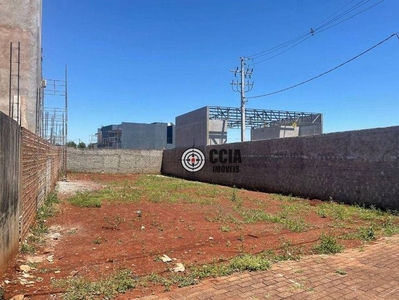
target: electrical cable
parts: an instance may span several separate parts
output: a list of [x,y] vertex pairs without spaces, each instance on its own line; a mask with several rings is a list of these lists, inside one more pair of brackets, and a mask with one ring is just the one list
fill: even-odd
[[[296,37],[290,40],[271,48],[265,50],[255,54],[248,56],[255,58],[260,56],[267,55],[267,54],[275,51],[297,41],[306,37],[310,35],[311,36],[315,33],[313,32],[305,31],[307,32],[303,33]],[[352,0],[352,1],[344,6],[338,10],[321,22],[315,27],[317,30],[322,28],[327,25],[343,16],[349,13],[355,9],[365,4],[371,0],[367,0],[367,2],[362,4],[360,4],[366,0],[363,0],[353,6],[333,19],[334,20],[329,20],[329,17],[330,18],[336,14],[341,10],[347,6],[352,2],[355,0]]]
[[[312,35],[308,36],[304,39],[303,39],[299,42],[290,47],[289,48],[282,51],[272,56],[265,59],[259,61],[253,62],[253,65],[258,64],[265,61],[269,60],[286,52],[297,46],[308,39],[309,38],[313,36],[310,36]],[[254,60],[253,57],[252,60]]]
[[338,25],[358,15],[378,5],[384,1],[385,0],[382,0],[377,3],[357,13],[356,14],[349,17],[337,23],[326,28],[322,30],[318,30],[317,34],[318,33],[319,33],[329,29]]
[[[363,4],[361,3],[365,1],[363,0],[362,1],[356,4],[352,7],[342,13],[330,20],[325,22],[321,25],[317,27],[315,27],[315,31],[316,31],[332,23],[355,10],[371,1],[369,0],[368,0],[364,3]],[[329,18],[336,14],[339,10],[338,11],[331,15]],[[327,21],[328,19],[328,18],[326,19]]]
[[324,20],[316,25],[315,27],[310,29],[310,31],[305,32],[289,40],[278,45],[252,55],[246,56],[253,59],[253,60],[261,57],[270,55],[275,52],[284,49],[278,53],[259,61],[253,61],[253,65],[269,60],[286,52],[292,49],[316,34],[320,33],[331,28],[349,20],[362,13],[378,5],[385,0],[381,0],[375,4],[364,9],[340,21],[339,20],[373,0],[362,0],[351,6],[343,12],[339,13],[341,11],[346,7],[351,4],[354,0],[353,0],[336,11]]
[[302,82],[286,88],[273,92],[256,96],[246,97],[246,99],[250,99],[264,97],[272,95],[286,91],[307,83],[323,76],[343,66],[356,59],[370,51],[379,46],[390,39],[395,36],[399,39],[399,33],[394,33],[385,39],[352,58],[329,70],[309,79]]

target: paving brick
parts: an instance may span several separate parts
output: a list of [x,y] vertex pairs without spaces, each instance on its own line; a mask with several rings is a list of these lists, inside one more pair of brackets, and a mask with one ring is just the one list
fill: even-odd
[[[376,242],[378,243],[364,247],[364,252],[353,250],[332,256],[309,256],[300,261],[286,261],[273,266],[270,271],[237,274],[210,281],[205,281],[186,290],[173,291],[167,295],[163,294],[158,298],[141,298],[146,300],[165,299],[212,299],[216,300],[249,299],[292,299],[297,300],[304,299],[308,300],[339,299],[399,299],[399,235]],[[336,273],[337,269],[344,269],[348,273],[343,276]],[[297,270],[304,270],[298,274]],[[389,246],[389,250],[384,249]]]
[[221,295],[229,292],[229,290],[225,289],[215,289],[213,292],[214,295]]
[[253,281],[251,280],[247,280],[243,281],[237,284],[237,287],[244,288],[252,285]]

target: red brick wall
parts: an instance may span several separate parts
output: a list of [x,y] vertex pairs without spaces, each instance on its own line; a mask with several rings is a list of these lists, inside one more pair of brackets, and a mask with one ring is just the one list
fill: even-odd
[[25,237],[35,219],[37,210],[44,202],[46,198],[53,189],[63,170],[63,148],[52,145],[31,132],[23,128],[22,133],[22,211],[22,237]]

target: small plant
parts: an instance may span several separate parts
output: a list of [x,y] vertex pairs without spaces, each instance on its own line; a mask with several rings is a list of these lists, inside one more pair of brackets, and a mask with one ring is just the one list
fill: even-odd
[[373,227],[371,224],[369,227],[360,227],[359,230],[359,236],[362,240],[369,241],[374,240],[376,239]]
[[301,255],[303,251],[302,248],[297,247],[293,246],[291,241],[282,241],[280,251],[278,251],[278,254],[274,255],[274,259],[278,261],[291,260],[299,260]]
[[270,262],[263,257],[258,255],[244,254],[234,258],[231,260],[229,265],[232,270],[237,271],[258,271],[265,270],[269,269],[271,265]]
[[236,202],[237,200],[237,190],[235,186],[233,188],[231,199],[232,202]]
[[130,270],[121,270],[108,277],[106,277],[96,282],[87,281],[83,278],[58,280],[51,283],[58,288],[62,288],[66,290],[65,294],[63,295],[63,299],[71,300],[74,299],[112,299],[119,293],[125,293],[127,290],[135,288],[137,282],[132,278]]
[[198,282],[198,281],[194,276],[190,275],[191,276],[186,275],[180,276],[182,275],[176,275],[172,277],[172,282],[176,283],[178,286],[180,288],[197,284]]
[[336,238],[334,236],[330,235],[326,235],[323,233],[321,234],[319,243],[314,246],[313,249],[316,253],[321,254],[332,254],[342,252],[343,248],[343,246],[337,242]]
[[99,236],[92,242],[95,244],[101,244],[102,242],[101,236],[100,238]]
[[395,225],[394,219],[392,215],[386,217],[382,220],[382,224],[383,231],[386,235],[391,236],[399,233],[399,227],[396,223]]
[[233,273],[232,269],[228,265],[224,264],[207,264],[205,265],[199,266],[195,266],[191,268],[190,269],[191,274],[194,278],[198,278],[200,280],[205,278],[214,277],[225,276],[229,275]]
[[104,216],[105,223],[106,222],[109,226],[106,228],[117,229],[120,224],[126,221],[125,220],[125,219],[119,216],[112,217],[108,217]]
[[220,228],[221,231],[224,232],[230,232],[231,230],[231,228],[227,225],[221,225]]
[[318,215],[322,218],[326,218],[327,216],[327,212],[325,208],[323,207],[321,207],[317,212]]
[[297,217],[290,219],[286,219],[282,222],[285,228],[291,231],[296,232],[302,232],[306,230],[309,226],[308,223],[307,225],[303,219],[304,218],[297,218]]
[[341,269],[339,269],[334,272],[340,275],[346,275],[347,273],[347,272]]
[[20,251],[21,251],[21,253],[31,254],[35,253],[36,250],[35,249],[34,245],[24,242],[25,243],[22,243]]
[[35,222],[30,229],[29,235],[27,237],[26,242],[22,243],[20,251],[23,253],[28,253],[32,254],[35,252],[37,244],[43,242],[45,236],[48,232],[48,227],[46,221],[47,218],[55,215],[57,211],[56,205],[59,201],[55,193],[50,193],[41,207],[38,209]]

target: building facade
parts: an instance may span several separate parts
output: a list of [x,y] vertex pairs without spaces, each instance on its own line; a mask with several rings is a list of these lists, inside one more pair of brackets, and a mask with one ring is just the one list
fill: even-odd
[[20,125],[33,132],[38,132],[40,106],[42,102],[42,57],[41,53],[42,43],[41,31],[42,27],[42,0],[2,0],[0,3],[0,111],[17,120]]
[[[202,146],[223,144],[227,143],[227,129],[241,128],[241,108],[227,107],[207,106],[176,117],[176,148],[185,147]],[[318,113],[312,113],[258,109],[254,109],[248,108],[245,113],[245,126],[251,130],[251,141],[269,139],[322,134],[323,130],[322,114]]]
[[121,124],[104,126],[98,129],[97,140],[97,147],[100,148],[125,149],[169,149],[175,147],[175,131],[175,126],[170,123],[154,123],[148,124],[123,122]]

